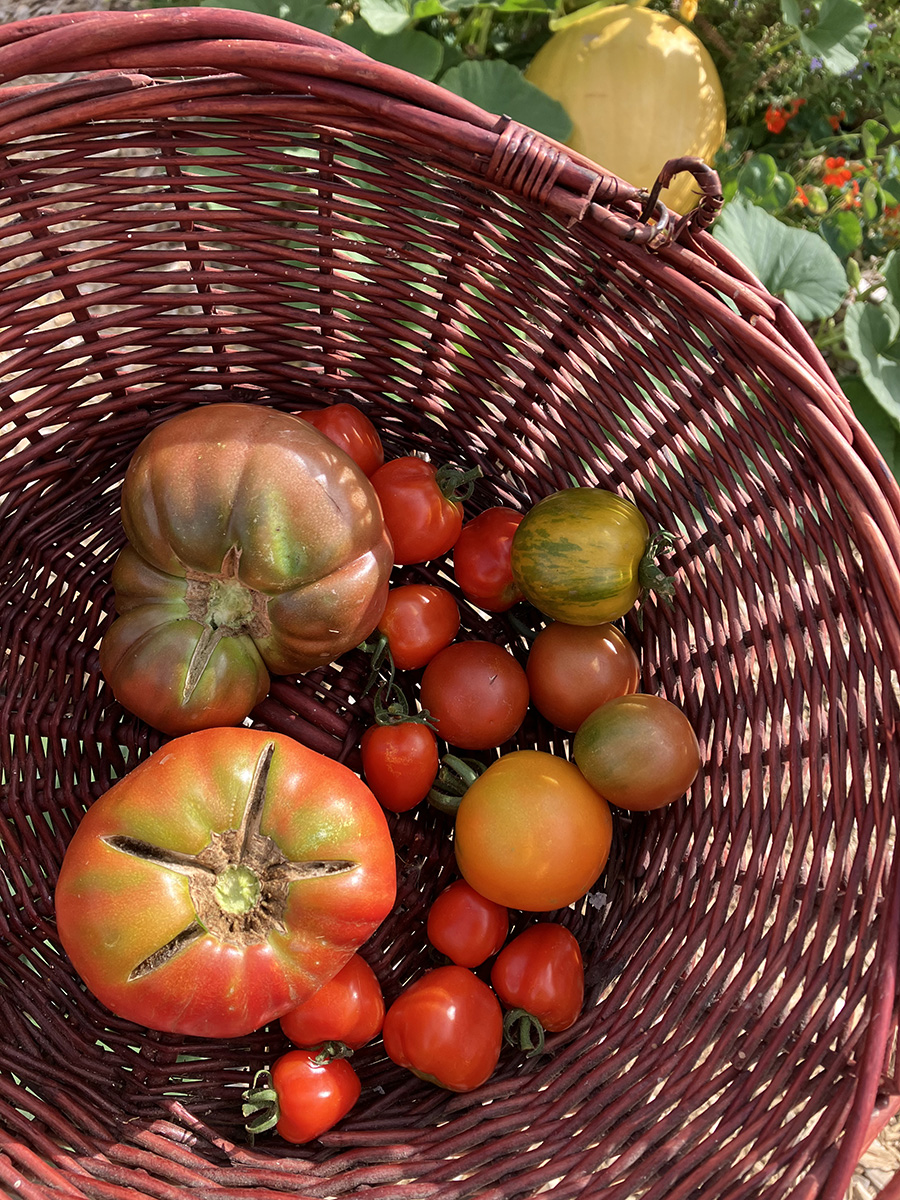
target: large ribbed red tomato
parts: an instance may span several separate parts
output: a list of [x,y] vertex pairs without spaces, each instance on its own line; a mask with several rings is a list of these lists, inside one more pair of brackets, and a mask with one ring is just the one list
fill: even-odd
[[354,461],[308,421],[260,404],[218,403],[192,408],[155,427],[138,447],[129,464],[122,489],[122,522],[129,542],[116,561],[112,577],[119,616],[101,642],[100,667],[120,703],[163,732],[177,734],[205,727],[240,723],[268,690],[270,674],[295,674],[326,664],[365,639],[376,626],[386,599],[394,552],[373,487]]
[[64,948],[88,989],[115,1014],[157,1030],[217,1038],[240,1037],[295,1008],[333,977],[390,912],[396,895],[395,856],[385,817],[373,794],[351,770],[283,735],[245,727],[202,730],[171,741],[116,783],[87,810],[66,851],[55,894],[58,930]]

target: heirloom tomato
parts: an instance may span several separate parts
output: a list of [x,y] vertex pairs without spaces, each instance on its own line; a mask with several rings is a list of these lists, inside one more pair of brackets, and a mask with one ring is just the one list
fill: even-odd
[[494,643],[480,640],[468,640],[453,643],[437,654],[426,666],[420,685],[420,703],[434,722],[440,737],[453,746],[464,749],[486,749],[499,746],[511,738],[521,726],[528,708],[529,692],[525,670],[507,649]]
[[324,665],[364,640],[375,628],[386,599],[394,554],[375,493],[364,474],[343,451],[306,421],[261,405],[218,403],[190,409],[154,428],[138,447],[127,468],[122,493],[122,522],[129,542],[116,561],[112,578],[118,617],[100,643],[100,669],[121,704],[163,732],[175,734],[211,726],[240,723],[269,688],[269,673],[293,674]]
[[403,456],[387,461],[372,477],[372,482],[381,504],[385,521],[393,542],[395,564],[402,565],[422,563],[444,555],[451,549],[459,535],[464,517],[463,501],[471,489],[471,475],[447,466],[437,467],[426,460],[415,456]]
[[384,463],[385,457],[380,435],[372,422],[360,409],[348,403],[338,402],[319,409],[302,411],[297,415],[318,429],[349,455],[366,476],[371,476]]
[[455,857],[460,873],[478,893],[510,908],[528,911],[547,911],[568,906],[583,897],[605,867],[612,841],[612,815],[607,801],[595,791],[572,762],[539,750],[521,750],[502,755],[468,786],[457,811],[454,832]]
[[455,964],[471,968],[478,967],[501,948],[508,934],[509,916],[507,908],[479,894],[463,878],[452,883],[437,896],[429,908],[426,923],[427,936],[432,945]]
[[282,1032],[299,1047],[309,1048],[325,1043],[340,1043],[352,1050],[362,1047],[379,1034],[383,1023],[385,1007],[381,985],[371,966],[360,954],[354,954],[335,976],[323,985],[307,1000],[279,1018]]
[[574,625],[592,625],[616,620],[631,609],[645,586],[664,593],[672,586],[652,560],[659,540],[651,540],[647,521],[634,504],[603,488],[573,487],[550,494],[528,510],[512,538],[511,559],[513,575],[525,598],[547,617]]
[[419,669],[425,666],[436,653],[453,641],[460,627],[460,612],[455,598],[448,590],[437,585],[419,584],[405,584],[392,587],[388,593],[384,609],[378,623],[378,630],[386,638],[394,665],[401,670]]
[[592,711],[608,700],[637,690],[640,677],[639,659],[624,634],[610,623],[588,626],[569,625],[553,621],[539,631],[530,648],[526,668],[532,703],[545,718],[562,730],[573,732]]
[[395,855],[384,814],[371,792],[353,771],[284,735],[239,727],[198,731],[169,742],[116,783],[90,807],[75,832],[64,857],[55,894],[57,924],[63,947],[88,989],[116,1015],[157,1030],[214,1038],[243,1036],[302,1003],[337,972],[391,911],[396,893]]
[[363,733],[360,744],[363,772],[367,783],[384,808],[397,813],[410,810],[423,800],[430,790],[439,769],[439,756],[437,739],[431,728],[422,721],[411,719],[372,725]]
[[[491,969],[491,984],[508,1014],[504,1024],[508,1040],[535,1054],[542,1049],[544,1031],[557,1032],[570,1028],[580,1014],[584,1001],[584,965],[579,942],[565,926],[552,922],[540,922],[526,928],[502,948]],[[532,1042],[533,1035],[537,1040],[537,1047]]]
[[503,1016],[499,1002],[490,987],[468,969],[453,964],[430,970],[405,988],[387,1010],[383,1028],[384,1049],[390,1059],[424,1079],[452,1091],[467,1093],[485,1083],[496,1067],[502,1046]]
[[586,778],[610,803],[626,810],[644,811],[663,807],[684,795],[698,774],[701,764],[700,746],[692,725],[682,710],[664,697],[640,693],[610,700],[590,714],[576,730],[571,755]]
[[491,612],[505,612],[522,598],[522,593],[513,577],[511,565],[511,546],[514,533],[523,518],[523,514],[513,509],[497,506],[485,510],[464,524],[453,550],[453,568],[456,581],[466,598],[481,608]]
[[303,1144],[321,1136],[351,1111],[361,1094],[361,1080],[345,1057],[331,1057],[327,1052],[307,1049],[294,1049],[281,1056],[268,1071],[259,1072],[253,1086],[244,1093],[243,1111],[245,1116],[254,1118],[245,1126],[251,1135],[256,1135],[274,1127],[282,1138],[293,1144]]

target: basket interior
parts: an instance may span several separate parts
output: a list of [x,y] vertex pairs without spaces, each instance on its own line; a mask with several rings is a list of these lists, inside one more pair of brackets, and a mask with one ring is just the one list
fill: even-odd
[[[0,177],[0,346],[5,374],[0,400],[1,647],[0,1112],[14,1169],[50,1188],[60,1172],[73,1195],[107,1195],[100,1185],[168,1196],[201,1182],[313,1195],[530,1196],[555,1181],[554,1196],[788,1196],[799,1179],[824,1180],[853,1106],[867,1054],[882,1057],[873,996],[893,948],[885,910],[897,807],[896,641],[885,633],[889,605],[844,472],[854,452],[815,407],[830,385],[769,326],[764,337],[720,285],[697,282],[701,258],[633,247],[602,217],[575,226],[448,156],[440,132],[411,148],[394,116],[317,93],[300,98],[203,75],[118,95],[84,122],[75,103],[11,121]],[[380,428],[389,456],[412,452],[482,470],[468,513],[499,503],[523,508],[554,489],[583,483],[616,489],[677,539],[663,565],[678,579],[672,605],[650,599],[625,625],[643,663],[642,689],[674,699],[694,722],[706,764],[689,797],[659,814],[619,815],[610,867],[584,902],[558,915],[580,938],[589,977],[586,1014],[538,1060],[505,1051],[495,1078],[473,1095],[446,1094],[391,1066],[378,1043],[355,1054],[364,1094],[351,1116],[312,1147],[292,1148],[274,1139],[246,1145],[239,1093],[287,1045],[276,1026],[222,1044],[158,1034],[113,1017],[82,990],[55,937],[52,888],[68,840],[86,806],[164,739],[118,707],[98,672],[97,643],[112,619],[111,564],[123,542],[117,499],[128,458],[149,428],[183,408],[223,396],[296,410],[343,400],[360,405]],[[449,819],[427,808],[391,819],[401,883],[397,909],[365,948],[389,999],[430,961],[423,926],[428,902],[454,874]],[[353,765],[368,710],[358,699],[367,659],[355,651],[325,670],[278,681],[253,720]],[[493,617],[461,600],[464,635],[496,639],[524,657],[530,609]],[[566,737],[531,715],[513,744],[569,753]],[[449,561],[396,570],[396,582],[425,578],[456,590]]]

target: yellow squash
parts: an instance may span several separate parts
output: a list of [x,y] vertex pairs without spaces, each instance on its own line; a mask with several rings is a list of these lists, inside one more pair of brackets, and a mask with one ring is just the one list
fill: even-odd
[[[721,83],[710,55],[694,33],[682,23],[668,15],[632,4],[617,4],[610,7],[593,6],[557,23],[556,30],[535,56],[525,73],[528,80],[561,103],[574,124],[568,146],[637,187],[651,187],[666,161],[686,154],[710,163],[726,132],[726,109]],[[677,212],[687,212],[698,200],[698,187],[692,176],[682,173],[661,194],[664,202]]]

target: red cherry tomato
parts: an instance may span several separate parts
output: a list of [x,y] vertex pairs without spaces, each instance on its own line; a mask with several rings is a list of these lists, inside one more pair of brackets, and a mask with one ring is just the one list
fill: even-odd
[[446,554],[454,545],[460,533],[464,517],[463,499],[467,492],[459,487],[467,488],[469,477],[454,468],[438,467],[423,459],[413,456],[404,456],[387,461],[370,479],[380,501],[385,522],[393,542],[395,564],[406,565],[426,562]]
[[452,1091],[468,1092],[482,1085],[492,1074],[499,1059],[503,1034],[503,1017],[499,1002],[490,987],[465,967],[450,965],[431,970],[407,987],[388,1009],[383,1028],[384,1049],[391,1059],[420,1077]]
[[590,713],[610,699],[636,692],[640,677],[640,664],[637,655],[623,633],[610,622],[588,627],[571,625],[552,621],[538,633],[531,647],[526,665],[532,703],[545,718],[562,730],[574,732]]
[[552,922],[541,922],[528,927],[509,942],[499,953],[491,970],[491,982],[502,1004],[509,1010],[518,1010],[539,1022],[543,1030],[555,1032],[569,1028],[580,1014],[584,1001],[584,971],[581,950],[577,939],[565,926]]
[[380,435],[371,420],[360,410],[351,404],[340,402],[321,409],[304,411],[296,414],[301,418],[316,428],[347,453],[367,476],[373,475],[384,463],[385,457]]
[[522,594],[512,575],[510,548],[514,532],[523,519],[524,514],[512,509],[498,506],[485,510],[464,525],[453,549],[453,568],[456,581],[466,598],[483,609],[492,612],[505,612],[522,598]]
[[427,665],[421,679],[420,698],[421,706],[430,713],[440,737],[452,745],[464,749],[485,749],[499,746],[511,738],[520,727],[528,709],[529,691],[525,671],[508,650],[492,642],[473,640],[453,643],[437,654]]
[[391,587],[377,628],[387,639],[394,665],[402,671],[423,668],[437,652],[452,642],[460,627],[460,612],[455,598],[448,590],[436,585],[408,584]]
[[260,1073],[253,1087],[244,1094],[245,1115],[258,1114],[247,1125],[248,1132],[257,1134],[275,1126],[280,1136],[291,1143],[300,1144],[313,1140],[331,1128],[353,1108],[361,1092],[361,1081],[345,1058],[329,1058],[327,1054],[307,1049],[296,1049],[288,1052],[276,1061],[270,1071]]
[[354,954],[341,970],[305,1002],[280,1018],[282,1032],[298,1047],[311,1048],[326,1042],[339,1042],[351,1049],[358,1049],[380,1034],[385,1012],[385,1005],[380,983],[371,966],[358,954]]
[[501,949],[508,935],[509,921],[507,908],[481,895],[464,880],[457,880],[440,893],[429,908],[426,926],[427,935],[433,946],[459,966],[475,968]]
[[368,786],[385,809],[397,813],[410,810],[426,797],[439,770],[439,753],[437,739],[429,726],[419,721],[408,720],[396,723],[376,724],[366,729],[361,740],[361,750],[363,771]]

